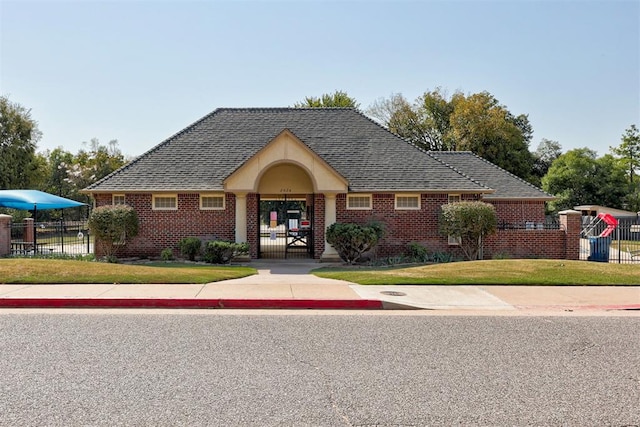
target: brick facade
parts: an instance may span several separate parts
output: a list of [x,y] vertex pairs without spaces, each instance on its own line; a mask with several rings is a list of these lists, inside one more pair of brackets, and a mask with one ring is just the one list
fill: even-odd
[[[137,211],[140,223],[139,235],[129,244],[122,256],[157,257],[163,249],[170,248],[178,254],[177,244],[182,238],[194,236],[205,240],[215,238],[233,241],[235,237],[235,195],[226,193],[224,210],[200,210],[199,193],[178,193],[178,210],[152,210],[152,193],[126,193],[126,202]],[[375,255],[381,257],[397,255],[406,252],[408,243],[417,242],[436,252],[450,252],[460,257],[461,251],[454,245],[449,245],[447,237],[439,234],[438,225],[441,206],[449,201],[449,194],[420,194],[420,209],[395,209],[395,193],[372,193],[372,209],[347,209],[347,194],[338,194],[336,198],[336,221],[364,224],[370,221],[384,222],[386,234],[375,250]],[[562,224],[560,230],[525,229],[511,229],[501,230],[486,239],[484,246],[484,259],[501,255],[516,258],[532,258],[577,259],[579,248],[580,214],[561,216]],[[490,201],[496,208],[499,223],[544,222],[544,202],[508,201]],[[317,259],[323,254],[325,244],[325,199],[323,194],[314,194],[313,199],[313,257]],[[247,240],[250,246],[250,258],[258,258],[258,194],[252,193],[247,195]],[[112,194],[97,194],[96,206],[112,204]],[[479,195],[462,195],[462,200],[479,200]]]
[[[372,209],[366,210],[347,209],[347,196],[343,194],[337,196],[336,205],[336,214],[337,222],[348,222],[364,224],[370,221],[379,221],[385,225],[385,236],[376,248],[376,255],[384,257],[400,254],[406,251],[408,242],[417,242],[435,251],[457,250],[449,246],[447,237],[440,235],[438,224],[441,206],[449,202],[449,194],[420,194],[420,209],[395,209],[395,193],[373,193],[372,198]],[[462,200],[479,200],[479,195],[462,195]]]
[[[139,220],[139,234],[127,245],[126,250],[121,256],[136,257],[158,257],[162,249],[169,248],[178,254],[177,244],[183,237],[199,237],[203,239],[219,238],[233,241],[235,237],[235,196],[231,194],[225,194],[225,210],[200,210],[199,193],[178,193],[178,210],[152,210],[152,193],[129,193],[125,195],[126,203],[136,210]],[[112,194],[100,194],[95,197],[96,206],[110,205],[112,201]],[[99,245],[96,245],[96,255],[99,256]]]

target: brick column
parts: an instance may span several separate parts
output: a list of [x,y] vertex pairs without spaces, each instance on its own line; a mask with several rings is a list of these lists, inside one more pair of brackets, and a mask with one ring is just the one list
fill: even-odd
[[11,251],[11,223],[12,217],[9,215],[0,214],[0,257],[8,256]]
[[34,243],[34,231],[35,233],[34,226],[34,219],[32,218],[26,218],[23,220],[24,228],[23,241],[28,242]]
[[250,247],[250,252],[249,254],[251,259],[257,259],[259,255],[258,251],[259,237],[258,238],[260,224],[258,212],[259,211],[258,200],[258,194],[250,193],[246,197],[246,210],[247,214],[246,219],[246,237]]
[[580,237],[582,228],[581,213],[574,210],[566,210],[559,212],[559,219],[561,227],[564,229],[566,238],[565,249],[565,259],[574,260],[580,260]]

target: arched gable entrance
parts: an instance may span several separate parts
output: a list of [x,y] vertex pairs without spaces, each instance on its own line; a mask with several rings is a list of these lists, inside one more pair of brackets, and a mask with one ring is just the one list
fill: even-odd
[[258,190],[258,258],[280,259],[303,258],[314,258],[314,198],[313,194],[314,186],[311,177],[301,166],[288,162],[273,165],[263,173],[259,179]]
[[[268,241],[283,242],[285,237],[289,243],[289,250],[274,257],[284,257],[294,252],[303,252],[305,257],[310,256],[316,258],[335,252],[325,241],[324,234],[326,226],[335,222],[335,194],[347,192],[347,181],[292,133],[285,129],[224,180],[225,192],[235,193],[236,199],[236,242],[246,241],[250,244],[252,257],[259,257]],[[301,236],[302,232],[292,232],[293,228],[301,229],[304,221],[309,221],[310,230],[305,242]]]

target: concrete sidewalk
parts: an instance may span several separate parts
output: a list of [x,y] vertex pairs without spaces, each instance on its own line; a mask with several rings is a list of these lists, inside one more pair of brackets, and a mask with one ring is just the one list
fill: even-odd
[[192,308],[284,308],[347,309],[408,309],[513,311],[534,310],[640,310],[640,286],[625,287],[617,286],[427,286],[363,286],[348,282],[321,278],[309,274],[310,270],[327,265],[309,261],[271,261],[252,261],[251,266],[258,270],[258,275],[219,282],[196,285],[191,284],[171,285],[167,284],[139,285],[116,284],[64,285],[0,285],[0,307],[169,307]]

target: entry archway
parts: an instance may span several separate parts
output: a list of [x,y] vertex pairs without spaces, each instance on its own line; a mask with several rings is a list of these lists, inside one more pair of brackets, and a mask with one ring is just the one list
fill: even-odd
[[313,231],[314,227],[313,214],[313,195],[314,187],[312,179],[306,171],[301,167],[292,163],[279,163],[266,170],[259,179],[258,188],[258,234],[258,258],[273,259],[314,258]]
[[235,209],[236,225],[235,234],[237,242],[250,242],[250,257],[259,257],[260,237],[260,199],[272,198],[276,200],[290,200],[299,198],[307,200],[307,208],[312,205],[312,225],[318,225],[312,234],[316,244],[314,258],[329,259],[338,259],[337,253],[325,240],[325,227],[335,221],[336,217],[335,195],[349,191],[346,179],[342,176],[290,131],[284,129],[223,181],[225,192],[235,194]]

